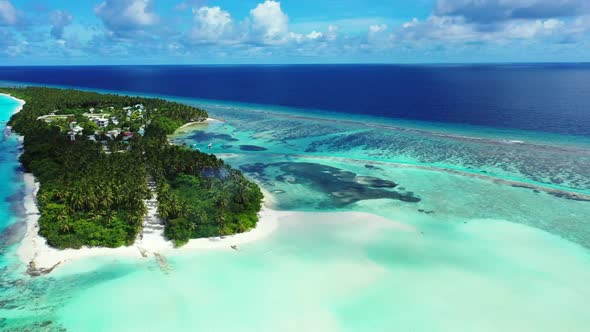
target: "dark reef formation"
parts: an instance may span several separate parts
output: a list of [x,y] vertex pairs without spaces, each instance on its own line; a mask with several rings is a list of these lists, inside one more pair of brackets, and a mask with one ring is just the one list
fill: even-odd
[[[393,191],[399,185],[391,181],[369,176],[360,176],[355,173],[333,167],[320,164],[303,162],[286,162],[266,164],[261,163],[242,165],[240,169],[261,181],[268,183],[272,181],[283,182],[293,184],[305,184],[320,192],[330,196],[330,205],[334,207],[342,207],[359,201],[373,199],[389,199],[412,203],[421,202],[420,198],[415,196],[412,192]],[[265,175],[265,170],[270,167],[277,167],[281,173],[272,179]]]

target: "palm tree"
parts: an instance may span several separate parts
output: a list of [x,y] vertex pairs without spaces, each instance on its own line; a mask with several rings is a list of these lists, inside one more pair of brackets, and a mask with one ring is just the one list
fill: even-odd
[[66,219],[66,220],[61,221],[59,224],[59,228],[62,233],[69,233],[71,229],[71,226],[69,220]]
[[70,194],[70,205],[76,210],[81,210],[83,207],[85,202],[84,201],[83,197],[78,192],[74,192]]

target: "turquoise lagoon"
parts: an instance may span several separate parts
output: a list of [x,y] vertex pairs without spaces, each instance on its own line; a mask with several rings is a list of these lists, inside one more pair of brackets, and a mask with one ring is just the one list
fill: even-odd
[[[225,120],[191,128],[174,136],[172,141],[215,153],[243,171],[273,195],[269,203],[274,209],[310,212],[303,217],[282,219],[278,230],[264,240],[241,246],[239,251],[199,251],[168,256],[172,271],[164,274],[154,260],[95,258],[66,265],[48,276],[32,279],[23,275],[25,267],[14,255],[16,243],[3,246],[0,298],[0,328],[9,331],[33,330],[104,331],[531,331],[585,331],[590,323],[586,307],[590,292],[587,282],[590,278],[590,139],[516,131],[355,117],[266,106],[197,100],[177,99],[206,108],[213,117]],[[19,223],[18,197],[22,186],[17,167],[18,143],[12,138],[1,145],[2,228]],[[2,97],[0,118],[8,119],[16,104]],[[368,212],[381,217],[371,218],[345,212]],[[317,212],[343,212],[330,219]]]

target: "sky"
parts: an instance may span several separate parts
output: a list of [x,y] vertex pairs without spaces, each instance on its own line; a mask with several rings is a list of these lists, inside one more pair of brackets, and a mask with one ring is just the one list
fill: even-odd
[[472,63],[495,62],[590,62],[590,0],[281,0],[37,0],[0,0],[0,65],[89,65],[112,64],[239,64],[326,63]]

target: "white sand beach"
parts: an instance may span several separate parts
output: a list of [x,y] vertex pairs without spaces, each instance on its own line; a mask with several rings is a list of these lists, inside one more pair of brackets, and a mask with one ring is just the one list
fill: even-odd
[[[276,229],[279,217],[290,214],[286,212],[279,212],[265,207],[260,213],[260,220],[255,229],[249,232],[232,236],[191,240],[188,244],[178,249],[174,248],[171,242],[166,240],[161,233],[146,235],[137,240],[132,246],[116,248],[88,248],[60,250],[49,246],[44,238],[38,234],[39,228],[38,221],[40,214],[37,205],[36,196],[39,189],[39,184],[31,173],[24,173],[25,191],[24,203],[26,214],[26,233],[17,250],[17,254],[20,260],[29,267],[32,262],[36,270],[51,269],[58,266],[62,266],[66,263],[85,258],[101,256],[147,258],[156,253],[161,254],[167,254],[175,251],[201,249],[217,249],[236,250],[242,244],[258,240],[272,233]],[[14,111],[14,115],[23,109],[25,101],[6,94],[0,94],[18,101],[19,105]],[[157,218],[155,209],[150,209],[148,217]],[[204,122],[214,122],[220,120],[209,118]],[[189,123],[182,127],[187,127],[197,123]]]
[[86,258],[101,256],[124,257],[151,258],[154,253],[169,254],[176,251],[217,249],[234,250],[232,246],[239,250],[240,245],[261,239],[269,235],[277,228],[280,218],[290,215],[293,212],[280,212],[265,207],[260,213],[260,220],[256,228],[246,233],[223,237],[196,239],[192,240],[187,244],[179,248],[174,248],[172,243],[159,236],[145,236],[130,247],[110,248],[88,248],[60,250],[49,246],[44,238],[38,234],[39,229],[38,220],[40,215],[36,202],[36,196],[39,186],[32,174],[24,174],[26,192],[24,201],[26,213],[27,225],[26,233],[17,251],[18,256],[23,263],[28,264],[33,261],[37,269],[49,269],[57,265],[61,266],[66,263]]
[[194,126],[202,125],[212,123],[216,123],[223,122],[223,121],[213,118],[207,118],[205,121],[201,122],[189,122],[183,125],[176,130],[178,132],[184,131],[188,128]]

